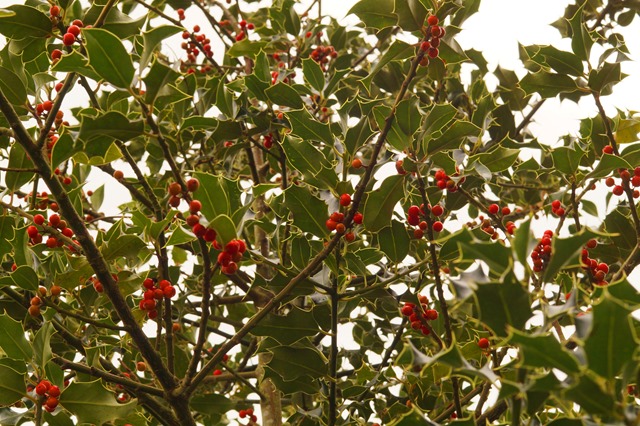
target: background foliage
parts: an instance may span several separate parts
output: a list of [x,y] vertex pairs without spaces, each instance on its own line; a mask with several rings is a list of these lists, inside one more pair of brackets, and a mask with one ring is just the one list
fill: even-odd
[[[289,0],[254,2],[109,0],[101,4],[70,0],[28,1],[0,8],[0,31],[6,42],[0,53],[0,171],[1,175],[0,269],[0,424],[222,424],[235,419],[244,424],[487,424],[535,425],[637,424],[638,322],[632,315],[640,302],[636,287],[626,278],[640,262],[638,199],[640,183],[640,121],[633,111],[607,116],[599,98],[613,94],[629,54],[619,27],[629,25],[640,11],[639,2],[586,0],[569,6],[553,25],[570,42],[571,51],[543,45],[519,46],[524,76],[504,68],[489,70],[481,52],[462,49],[455,39],[464,21],[478,11],[480,0],[360,0],[351,10],[362,22],[350,28],[323,14],[321,0],[302,4]],[[527,127],[545,100],[555,97],[575,103],[586,96],[594,100],[598,113],[581,120],[579,134],[566,135],[555,146],[542,145]],[[132,197],[111,217],[100,212],[112,197],[101,182],[111,179]],[[197,11],[207,18],[197,28],[183,28],[183,17]],[[84,90],[82,101],[66,96],[74,86]],[[500,81],[496,90],[489,90],[485,81],[490,74]],[[171,51],[167,45],[182,37],[182,51]]]

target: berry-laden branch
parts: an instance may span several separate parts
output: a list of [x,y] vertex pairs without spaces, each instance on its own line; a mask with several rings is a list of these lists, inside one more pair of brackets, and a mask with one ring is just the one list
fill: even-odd
[[175,388],[177,383],[175,379],[165,366],[159,353],[155,351],[149,340],[136,320],[110,272],[106,262],[81,218],[76,211],[68,195],[57,178],[43,154],[22,124],[18,116],[1,89],[0,91],[0,109],[14,131],[18,143],[23,147],[30,157],[41,178],[45,182],[58,204],[70,227],[74,232],[80,245],[84,252],[88,261],[104,288],[105,292],[111,301],[116,312],[125,325],[129,329],[129,333],[140,350],[143,356],[156,375],[163,388],[169,390]]
[[[312,273],[330,254],[338,244],[342,235],[336,234],[314,258],[310,260],[306,267],[290,280],[288,284],[259,311],[230,339],[222,344],[214,356],[199,372],[188,386],[183,385],[174,392],[179,395],[191,395],[206,376],[212,372],[217,364],[222,360],[223,356],[239,343],[241,339],[249,333],[269,313],[278,306],[299,283],[309,277]],[[371,156],[370,165],[366,169],[364,175],[356,188],[351,207],[344,221],[345,227],[350,227],[374,170],[381,150],[391,129],[399,103],[404,97],[420,63],[426,53],[418,48],[418,53],[412,62],[410,69],[400,89],[389,114],[385,119],[385,125],[378,137]]]

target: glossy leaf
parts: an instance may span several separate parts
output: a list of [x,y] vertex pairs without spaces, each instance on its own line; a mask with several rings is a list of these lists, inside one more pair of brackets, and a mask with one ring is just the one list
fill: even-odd
[[319,64],[311,58],[302,59],[303,75],[306,81],[314,88],[319,92],[323,91],[325,84],[325,78],[324,73],[321,68]]
[[6,13],[0,16],[0,33],[9,38],[16,39],[21,39],[27,37],[32,37],[37,38],[46,37],[51,34],[52,26],[48,16],[39,10],[30,6],[18,4],[12,4],[5,9],[13,13]]
[[154,52],[160,45],[162,41],[169,37],[182,31],[183,31],[180,27],[168,25],[162,25],[147,31],[142,34],[144,44],[144,48],[140,60],[140,68],[144,69],[151,61],[152,56]]
[[497,336],[506,337],[510,328],[514,328],[518,330],[523,330],[526,323],[532,315],[531,306],[528,292],[516,281],[512,279],[508,279],[501,283],[493,283],[479,284],[475,293],[475,298],[478,308],[480,320],[490,328]]
[[527,94],[537,93],[543,98],[549,98],[557,96],[558,94],[576,91],[578,88],[574,80],[570,77],[566,75],[551,73],[541,71],[534,74],[528,74],[521,80],[520,85]]
[[265,94],[270,101],[280,106],[284,106],[299,109],[303,107],[303,102],[298,92],[289,85],[281,82],[279,82],[265,90]]
[[18,401],[25,395],[25,379],[24,375],[7,366],[0,364],[0,376],[2,379],[0,382],[0,405],[5,406],[9,406]]
[[119,112],[115,111],[110,111],[94,118],[85,115],[82,119],[80,129],[79,138],[86,141],[90,141],[95,138],[107,136],[111,138],[126,141],[134,138],[142,134],[144,130],[144,124],[142,120],[131,120]]
[[304,110],[289,111],[286,115],[290,121],[292,126],[292,134],[296,135],[303,139],[325,142],[326,144],[333,145],[334,139],[330,128],[326,123],[322,123],[313,118],[305,108]]
[[[8,357],[15,359],[20,359],[26,361],[31,361],[33,351],[29,343],[25,337],[25,332],[20,322],[14,321],[9,315],[4,314],[0,316],[0,326],[3,331],[0,335],[0,347]],[[24,394],[24,389],[22,391]]]
[[348,14],[354,14],[358,16],[367,27],[372,27],[380,29],[394,25],[397,23],[397,17],[394,13],[394,0],[362,0],[357,3],[349,10]]
[[90,423],[101,424],[105,422],[124,418],[133,412],[137,404],[135,400],[125,403],[118,403],[114,397],[113,392],[108,390],[101,384],[100,379],[92,382],[72,382],[62,393],[59,399],[62,406],[73,413],[77,418],[79,423]]
[[111,33],[103,29],[97,28],[85,29],[82,32],[89,59],[89,63],[94,70],[105,80],[118,88],[127,89],[131,85],[134,75],[134,68],[130,56],[119,39]]
[[399,263],[406,257],[409,252],[410,237],[409,236],[406,227],[400,222],[392,220],[391,225],[384,228],[379,231],[378,236],[381,250],[391,262]]
[[578,373],[580,369],[577,359],[569,352],[564,349],[560,343],[554,336],[549,334],[543,335],[529,335],[525,333],[514,330],[509,338],[509,342],[518,347],[521,351],[521,363],[523,366],[537,368],[556,368],[568,374],[573,373]]
[[324,237],[328,232],[325,223],[329,216],[328,209],[326,203],[313,195],[308,189],[293,185],[288,188],[284,191],[285,197],[285,205],[290,210],[293,217],[293,224],[299,228],[304,232],[308,232],[319,237]]
[[631,323],[630,310],[615,300],[605,292],[604,296],[593,307],[593,321],[592,328],[585,342],[585,349],[589,369],[608,379],[612,379],[618,375],[627,363],[632,360],[638,343]]
[[367,230],[371,232],[377,232],[391,224],[391,216],[396,205],[403,195],[403,188],[404,178],[400,175],[395,175],[385,179],[379,188],[368,193],[363,210],[364,224]]

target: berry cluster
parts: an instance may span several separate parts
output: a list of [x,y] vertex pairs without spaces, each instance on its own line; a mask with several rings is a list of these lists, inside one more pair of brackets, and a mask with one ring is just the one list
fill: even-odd
[[510,208],[507,206],[500,208],[496,203],[489,205],[487,209],[488,212],[493,215],[498,215],[496,214],[500,213],[504,216],[508,216],[511,212]]
[[[464,183],[465,179],[464,177],[461,178],[458,183],[457,183],[441,169],[438,170],[437,169],[434,176],[435,182],[439,189],[444,190],[446,189],[450,192],[456,192],[458,188],[458,184]],[[455,172],[453,176],[454,177],[460,176],[458,172]]]
[[[177,208],[180,204],[183,193],[183,189],[181,185],[177,182],[172,182],[168,188],[169,199],[168,204],[172,207]],[[198,180],[193,178],[187,180],[186,184],[187,190],[192,193],[198,190],[200,184]],[[197,200],[193,200],[190,204],[190,211],[192,214],[196,214],[200,211],[201,207],[201,203]]]
[[322,70],[326,72],[328,62],[333,58],[337,58],[337,53],[333,46],[328,46],[320,45],[311,51],[310,58],[319,64]]
[[402,315],[409,317],[409,319],[411,326],[414,330],[420,330],[424,336],[430,335],[430,328],[428,325],[427,321],[432,321],[438,319],[438,313],[436,310],[427,308],[429,302],[427,297],[423,295],[419,295],[418,297],[420,304],[418,307],[414,303],[406,302],[401,309]]
[[583,269],[590,271],[593,281],[596,285],[605,286],[609,284],[605,279],[606,275],[609,271],[609,265],[603,262],[599,262],[595,259],[590,258],[588,250],[597,247],[597,241],[594,239],[590,239],[581,252],[581,260],[583,265]]
[[254,414],[254,412],[253,408],[250,408],[245,410],[241,410],[238,412],[240,419],[249,418],[249,423],[247,424],[251,424],[257,422],[257,418]]
[[551,203],[552,209],[552,213],[556,215],[556,216],[563,217],[565,214],[565,210],[560,200],[555,200]]
[[551,244],[553,235],[553,231],[549,230],[546,230],[543,235],[539,242],[531,254],[531,257],[533,261],[533,270],[536,272],[540,272],[544,270],[548,263],[550,259],[552,253],[552,249]]
[[[200,26],[196,24],[193,28],[193,34],[186,30],[182,33],[182,37],[185,41],[181,44],[181,48],[187,53],[187,61],[181,61],[180,68],[182,72],[193,73],[195,72],[195,67],[197,61],[197,57],[202,53],[207,57],[211,58],[213,55],[211,40],[204,34],[198,34],[200,31]],[[209,65],[202,65],[200,69],[201,74],[211,71],[212,67]],[[202,46],[202,51],[199,47],[198,43]],[[196,40],[194,41],[186,41],[187,40]]]
[[[349,243],[355,240],[355,234],[352,232],[346,232],[346,228],[343,222],[345,217],[344,213],[338,211],[331,214],[325,223],[326,228],[331,232],[336,231],[336,233],[340,235],[344,234],[345,238]],[[352,203],[352,199],[350,194],[344,193],[339,198],[339,203],[341,207],[347,208]],[[363,220],[363,216],[361,212],[356,212],[353,218],[353,222],[358,225],[362,224]]]
[[217,260],[221,268],[222,273],[230,275],[234,274],[238,269],[237,263],[241,260],[246,249],[246,244],[241,240],[237,239],[231,241],[225,245],[224,250],[219,253]]
[[55,410],[59,403],[59,397],[61,393],[59,386],[52,385],[49,381],[45,380],[41,380],[36,386],[34,390],[36,394],[44,400],[44,407],[46,411],[51,412]]
[[[605,181],[606,187],[612,187],[612,193],[617,196],[620,196],[624,194],[624,188],[623,184],[630,184],[634,188],[640,187],[640,165],[633,170],[633,177],[631,174],[626,168],[622,168],[617,171],[621,180],[621,184],[616,184],[614,177],[608,177]],[[633,192],[633,197],[636,198],[640,197],[640,191],[636,189]]]
[[[36,317],[40,315],[40,308],[42,304],[42,299],[37,296],[33,296],[30,301],[30,305],[28,311],[31,316]],[[46,295],[46,291],[45,289],[45,293]]]
[[[32,244],[38,244],[42,242],[44,229],[41,231],[38,226],[42,227],[46,220],[44,216],[40,214],[36,214],[33,219],[35,224],[27,227],[27,234],[29,237]],[[64,237],[72,238],[74,234],[72,230],[67,227],[66,221],[60,219],[59,214],[52,214],[48,221],[48,226],[59,230]],[[65,242],[52,235],[45,241],[48,248],[62,247]]]
[[180,8],[176,10],[178,16],[178,20],[183,21],[181,20],[185,20],[185,13],[184,9]]
[[[424,232],[428,226],[427,222],[421,219],[425,216],[425,207],[423,203],[420,207],[412,204],[407,211],[407,220],[410,226],[418,226],[413,232],[414,238],[419,239],[424,236]],[[440,217],[444,212],[444,208],[438,204],[432,207],[428,204],[427,209],[436,217]],[[443,223],[437,220],[432,223],[432,228],[434,232],[441,232],[443,229]]]
[[423,41],[420,45],[420,49],[426,53],[419,64],[422,66],[428,66],[430,59],[438,57],[439,53],[438,48],[440,44],[440,39],[444,36],[446,32],[444,28],[438,25],[439,21],[437,17],[431,14],[427,19],[428,27],[422,27],[426,37],[431,39]]
[[253,23],[248,23],[244,20],[242,20],[238,22],[238,23],[240,27],[240,30],[236,32],[235,40],[237,41],[241,41],[242,40],[247,36],[248,30],[253,30],[255,27]]
[[67,32],[63,35],[63,44],[66,46],[71,46],[77,41],[80,34],[80,29],[84,26],[82,20],[77,19],[72,22],[72,24],[67,28]]
[[[49,203],[49,194],[44,191],[40,193],[36,193],[36,198],[35,205],[38,209],[43,210],[49,208],[55,212],[59,210],[58,204],[54,202]],[[24,197],[26,202],[29,202],[32,196],[33,196],[33,192],[31,192]],[[18,198],[22,198],[24,195],[18,194],[17,195]]]
[[163,279],[156,283],[156,280],[147,277],[143,282],[143,286],[145,290],[143,294],[143,298],[139,303],[139,308],[144,311],[146,311],[149,319],[154,319],[157,317],[158,313],[156,309],[157,304],[156,300],[169,299],[176,295],[176,290],[169,280]]

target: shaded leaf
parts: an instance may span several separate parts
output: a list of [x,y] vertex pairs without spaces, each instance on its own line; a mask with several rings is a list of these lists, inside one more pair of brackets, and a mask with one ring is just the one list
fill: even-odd
[[[29,362],[32,358],[33,351],[29,343],[25,337],[25,332],[20,322],[14,320],[6,314],[0,315],[0,328],[2,329],[2,333],[0,333],[0,346],[7,356],[14,359],[20,359]],[[22,390],[24,394],[24,387]]]
[[103,29],[96,28],[82,30],[82,35],[85,41],[85,45],[89,59],[89,63],[98,74],[105,80],[118,88],[127,89],[131,85],[134,75],[134,67],[130,56],[119,39],[111,33]]
[[394,209],[399,200],[403,197],[404,193],[403,188],[404,180],[402,175],[392,175],[385,179],[379,188],[368,193],[363,209],[363,222],[368,231],[372,232],[376,232],[391,224],[391,218]]
[[62,393],[59,399],[61,405],[74,414],[77,418],[79,423],[86,423],[103,424],[107,422],[126,417],[134,411],[137,404],[136,399],[126,403],[121,403],[117,402],[112,391],[108,390],[101,384],[100,379],[92,382],[72,382]]
[[307,189],[299,186],[293,185],[288,188],[284,191],[285,197],[285,205],[291,212],[293,216],[293,224],[299,228],[304,232],[308,232],[319,237],[324,237],[328,232],[325,223],[329,216],[328,212],[328,208],[325,202],[316,197]]

